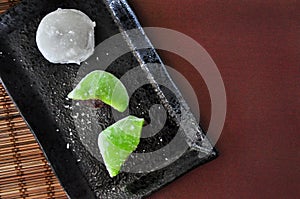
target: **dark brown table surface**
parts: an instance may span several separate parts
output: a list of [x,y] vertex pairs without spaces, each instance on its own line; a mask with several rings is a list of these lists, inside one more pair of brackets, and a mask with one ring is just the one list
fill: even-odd
[[[242,1],[238,0],[224,1],[192,0],[183,1],[179,0],[162,0],[158,1],[148,0],[129,0],[129,1],[143,26],[149,26],[169,28],[179,31],[193,38],[207,50],[217,65],[223,78],[227,94],[227,113],[225,126],[216,147],[220,152],[220,156],[215,160],[190,172],[150,197],[152,199],[195,198],[300,198],[300,66],[300,1],[273,1],[269,0],[265,1]],[[200,102],[201,118],[202,123],[206,129],[210,120],[210,100],[206,87],[201,79],[187,62],[172,54],[164,52],[162,56],[165,63],[172,66],[183,74],[189,79],[197,93]]]

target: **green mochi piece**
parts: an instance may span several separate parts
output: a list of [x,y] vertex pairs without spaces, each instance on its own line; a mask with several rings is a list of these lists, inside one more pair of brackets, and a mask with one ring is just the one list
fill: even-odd
[[88,100],[97,99],[111,106],[115,109],[121,112],[124,112],[128,106],[129,102],[129,97],[126,89],[122,82],[116,77],[110,73],[100,70],[95,70],[84,77],[72,91],[68,94],[68,98],[75,100]]
[[129,116],[122,119],[107,128],[101,132],[98,138],[98,145],[103,159],[106,167],[111,177],[116,176],[119,172],[122,166],[129,156],[137,147],[140,141],[141,133],[144,121],[144,119],[133,116]]

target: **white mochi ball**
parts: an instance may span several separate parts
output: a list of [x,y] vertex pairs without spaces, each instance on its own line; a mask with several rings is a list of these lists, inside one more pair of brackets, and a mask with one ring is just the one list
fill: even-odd
[[79,10],[71,9],[59,9],[55,11],[50,13],[43,18],[38,27],[36,35],[36,40],[38,48],[44,57],[49,61],[53,63],[74,63],[79,64],[93,54],[95,42],[94,41],[94,28],[96,24],[85,14]]

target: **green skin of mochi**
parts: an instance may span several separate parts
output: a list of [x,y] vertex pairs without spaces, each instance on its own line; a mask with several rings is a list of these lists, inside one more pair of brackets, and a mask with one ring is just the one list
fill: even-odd
[[98,138],[98,145],[106,167],[108,171],[110,176],[113,177],[117,175],[120,171],[121,167],[129,156],[137,147],[140,141],[141,133],[144,121],[144,119],[133,116],[129,116],[120,120],[107,128],[101,132]]
[[110,73],[103,71],[99,70],[95,70],[84,77],[74,89],[68,94],[68,98],[75,100],[86,100],[97,99],[111,106],[115,109],[121,112],[124,112],[128,106],[129,102],[129,97],[127,91],[125,87],[120,80]]
[[[98,145],[106,167],[111,177],[116,176],[120,171],[121,167],[130,155],[137,147],[140,141],[141,132],[143,127],[144,119],[133,116],[129,116],[123,119],[122,119],[108,127],[99,134],[98,141]],[[97,70],[90,73],[84,77],[74,89],[73,91],[68,94],[68,98],[76,100],[86,100],[97,99],[111,106],[120,112],[124,112],[128,106],[129,100],[127,90],[120,80],[113,75],[107,72],[99,70]]]

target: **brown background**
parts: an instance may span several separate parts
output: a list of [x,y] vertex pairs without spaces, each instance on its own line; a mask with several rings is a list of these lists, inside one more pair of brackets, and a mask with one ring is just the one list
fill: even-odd
[[[192,171],[151,196],[150,199],[197,198],[300,198],[300,136],[299,132],[300,124],[300,1],[236,1],[172,0],[128,0],[139,18],[143,26],[151,26],[168,28],[176,30],[186,34],[201,44],[209,53],[219,68],[225,84],[227,95],[227,113],[225,126],[217,145],[220,155],[217,159]],[[183,73],[191,82],[198,95],[200,103],[202,125],[207,128],[210,118],[210,101],[207,89],[201,78],[186,61],[170,53],[162,52],[161,54],[165,63]]]

